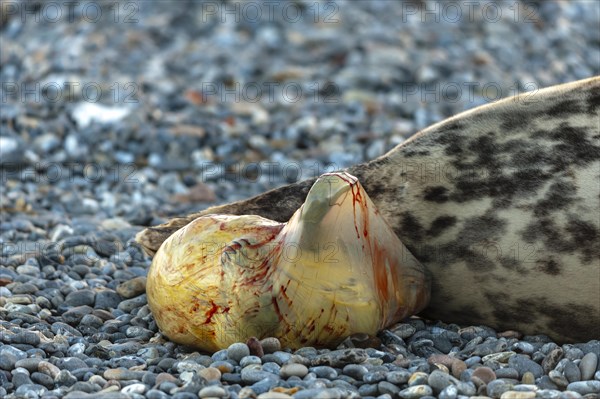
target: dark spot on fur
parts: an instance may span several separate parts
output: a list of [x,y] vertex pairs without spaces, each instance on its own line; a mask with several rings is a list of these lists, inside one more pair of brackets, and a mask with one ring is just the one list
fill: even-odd
[[419,222],[416,217],[415,217],[409,212],[403,212],[401,215],[401,223],[400,227],[406,236],[411,236],[415,241],[419,241],[423,238],[424,234],[424,228]]
[[443,186],[431,186],[424,189],[424,199],[428,201],[439,203],[443,203],[448,201],[448,189]]
[[502,131],[510,132],[516,130],[523,130],[527,128],[531,121],[531,115],[526,111],[521,111],[511,110],[511,112],[507,112],[500,115],[502,122],[500,125]]
[[522,259],[518,259],[517,256],[500,256],[499,259],[500,264],[505,268],[513,272],[517,272],[523,275],[530,273],[528,269],[522,266]]
[[576,188],[574,184],[568,181],[563,180],[559,180],[551,184],[544,198],[538,201],[534,209],[534,214],[539,217],[548,215],[550,212],[561,209],[565,209],[570,204],[574,202],[575,198]]
[[445,128],[441,131],[437,142],[445,146],[444,150],[445,154],[452,157],[456,156],[460,156],[464,151],[464,146],[465,138],[458,132],[453,129],[448,129],[447,127],[443,127]]
[[586,220],[583,220],[575,216],[570,216],[565,230],[569,233],[570,238],[573,243],[583,255],[581,260],[586,263],[595,262],[597,266],[598,259],[600,259],[600,233],[598,227]]
[[[590,336],[600,336],[600,325],[595,317],[586,317],[595,313],[594,307],[572,303],[557,305],[550,302],[547,298],[539,297],[534,297],[524,300],[514,301],[509,294],[503,292],[485,293],[486,298],[494,308],[493,315],[499,328],[509,329],[516,324],[531,324],[533,315],[538,315],[535,319],[539,322],[546,323],[535,327],[569,337],[574,340],[582,342],[588,340]],[[548,297],[551,298],[551,292]]]
[[499,148],[496,142],[494,132],[488,132],[487,134],[475,138],[470,141],[468,148],[476,154],[478,158],[474,163],[474,166],[496,170],[500,167],[496,158]]
[[587,112],[590,113],[594,114],[599,108],[600,110],[600,88],[599,86],[599,90],[592,91],[589,95],[587,99]]
[[444,216],[439,216],[432,222],[430,227],[427,232],[427,236],[435,237],[441,234],[445,230],[455,225],[458,219],[454,216],[450,216],[446,215]]
[[546,259],[537,261],[536,264],[536,270],[540,271],[543,273],[554,276],[559,275],[561,272],[561,268],[557,262],[554,259],[550,258],[551,259]]
[[574,127],[563,121],[557,128],[550,130],[539,130],[533,133],[532,137],[538,139],[548,139],[557,142],[552,148],[552,152],[549,153],[548,163],[553,167],[552,172],[559,172],[569,165],[586,165],[596,160],[600,159],[600,146],[592,142],[588,139],[589,129],[584,127]]
[[416,156],[426,156],[430,155],[430,151],[425,149],[423,149],[419,150],[413,147],[409,146],[407,146],[404,151],[403,154],[408,158]]
[[563,118],[569,115],[580,113],[583,112],[582,105],[578,99],[569,99],[560,102],[555,105],[547,110],[547,115],[553,118]]

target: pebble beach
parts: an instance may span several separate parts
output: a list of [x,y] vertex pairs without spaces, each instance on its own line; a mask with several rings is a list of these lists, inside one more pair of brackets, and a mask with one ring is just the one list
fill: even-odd
[[170,342],[161,335],[146,302],[146,276],[152,260],[133,240],[138,231],[180,215],[259,194],[267,190],[378,157],[423,128],[458,113],[494,100],[600,74],[600,4],[593,1],[460,1],[452,2],[375,0],[333,1],[101,1],[51,2],[0,0],[0,399],[187,399],[208,398],[311,399],[372,398],[391,399],[444,398],[556,399],[600,397],[600,341],[559,344],[542,334],[525,336],[516,331],[497,331],[485,326],[462,326],[414,317],[381,331],[377,336],[353,335],[334,348],[284,348],[276,338],[251,338],[210,354]]

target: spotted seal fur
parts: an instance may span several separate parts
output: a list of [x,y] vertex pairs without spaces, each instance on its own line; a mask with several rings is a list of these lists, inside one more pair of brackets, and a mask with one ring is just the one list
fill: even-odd
[[[404,244],[432,274],[431,301],[421,316],[465,325],[484,324],[499,330],[512,329],[528,334],[545,333],[558,342],[584,341],[600,337],[600,76],[520,95],[476,108],[436,124],[418,133],[386,154],[370,162],[350,167],[347,171],[358,178],[381,213]],[[315,178],[266,192],[250,199],[215,207],[144,230],[135,239],[152,254],[167,237],[199,216],[209,214],[252,214],[282,222],[288,220],[303,202]]]

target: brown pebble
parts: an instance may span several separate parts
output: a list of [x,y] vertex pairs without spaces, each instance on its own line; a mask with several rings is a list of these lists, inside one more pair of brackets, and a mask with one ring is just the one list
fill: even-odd
[[177,382],[178,380],[177,378],[172,375],[168,373],[162,372],[164,373],[159,373],[156,378],[155,385],[156,386],[158,386],[162,383],[167,381],[170,382]]
[[463,360],[458,359],[452,364],[451,371],[452,375],[457,378],[459,378],[463,371],[467,370],[467,366]]
[[535,377],[533,373],[529,371],[528,371],[524,373],[522,379],[522,383],[525,384],[531,385],[535,384]]
[[273,337],[269,337],[259,341],[262,346],[263,350],[265,354],[273,353],[277,351],[281,350],[281,344],[279,340],[279,339]]
[[264,351],[262,346],[259,340],[255,337],[252,337],[247,340],[246,344],[249,348],[251,356],[252,355],[261,358],[264,356]]
[[543,359],[542,363],[542,367],[544,374],[548,374],[550,371],[554,370],[558,363],[563,357],[563,349],[559,347],[554,349]]
[[221,371],[218,369],[213,367],[209,367],[198,371],[198,375],[202,377],[208,381],[219,381],[221,378]]
[[120,295],[125,298],[131,298],[135,297],[144,293],[146,289],[146,277],[140,276],[124,282],[120,284],[116,287],[116,292]]
[[475,369],[472,375],[477,377],[479,378],[487,384],[491,381],[495,380],[496,378],[495,372],[490,368],[488,367],[482,366],[484,367],[479,367]]
[[460,360],[456,358],[448,355],[442,354],[435,354],[437,355],[433,355],[428,358],[428,363],[431,364],[441,364],[445,366],[449,369],[450,369],[455,362]]

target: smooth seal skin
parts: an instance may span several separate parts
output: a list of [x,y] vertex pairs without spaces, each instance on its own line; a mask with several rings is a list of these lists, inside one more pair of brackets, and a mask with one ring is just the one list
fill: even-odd
[[169,237],[157,252],[147,278],[148,303],[161,331],[173,341],[213,352],[252,337],[277,337],[286,347],[317,346],[334,346],[351,334],[360,333],[372,334],[423,309],[429,300],[430,284],[424,268],[404,246],[377,210],[356,178],[346,173],[326,174],[316,181],[303,204],[293,215],[288,223],[279,223],[256,216],[207,215],[198,218]]
[[[405,245],[432,274],[432,299],[422,316],[465,325],[488,325],[497,330],[517,330],[526,334],[546,334],[558,342],[579,342],[600,338],[600,76],[509,98],[465,112],[425,129],[380,158],[348,169],[363,185],[382,215]],[[301,205],[314,179],[276,189],[247,200],[216,207],[142,231],[136,238],[151,254],[174,231],[204,213],[237,214],[254,214],[278,221],[286,221]]]

